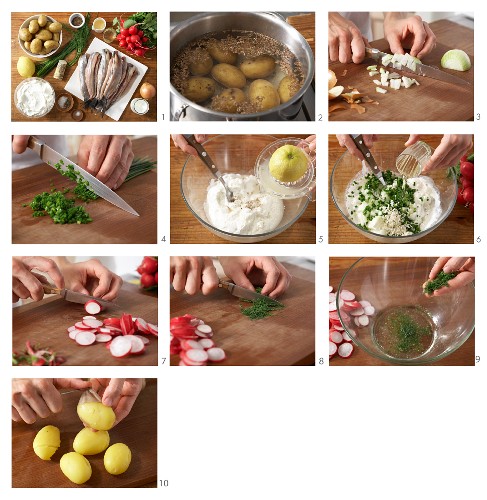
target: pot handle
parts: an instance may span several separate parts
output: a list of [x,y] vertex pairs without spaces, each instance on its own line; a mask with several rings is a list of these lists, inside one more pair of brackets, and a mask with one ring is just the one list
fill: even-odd
[[183,104],[183,106],[182,104],[178,110],[177,109],[174,115],[174,121],[180,121],[180,117],[185,114],[185,111],[189,106],[185,104]]
[[263,12],[263,13],[268,15],[272,17],[275,17],[282,21],[286,22],[285,18],[283,16],[276,12],[272,12],[268,11],[269,12]]

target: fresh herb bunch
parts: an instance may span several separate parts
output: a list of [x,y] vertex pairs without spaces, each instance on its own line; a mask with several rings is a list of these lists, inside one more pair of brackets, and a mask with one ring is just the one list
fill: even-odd
[[442,269],[433,280],[430,280],[425,284],[423,289],[425,294],[429,295],[433,294],[434,291],[439,289],[443,287],[449,287],[448,282],[457,276],[458,272],[454,271],[449,273],[445,273]]
[[[261,300],[260,298],[254,301],[242,299],[241,300],[245,302],[249,302],[253,305],[244,309],[241,305],[241,310],[243,314],[252,320],[262,319],[272,315],[272,312],[283,308],[285,306],[278,302],[271,302],[263,298]],[[256,288],[256,293],[261,293],[262,288]]]
[[396,347],[398,351],[406,353],[416,350],[421,347],[421,338],[432,333],[430,327],[422,327],[407,314],[401,312],[396,314],[390,318],[390,323],[392,332],[396,339]]

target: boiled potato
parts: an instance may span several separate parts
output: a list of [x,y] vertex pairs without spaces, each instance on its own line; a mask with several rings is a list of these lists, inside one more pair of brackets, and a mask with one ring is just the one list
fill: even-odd
[[291,76],[285,76],[280,82],[278,86],[278,91],[281,103],[284,103],[288,101],[296,94],[300,87],[299,84],[295,78]]
[[34,54],[41,54],[41,52],[43,48],[43,42],[39,39],[36,38],[30,42],[30,51]]
[[58,33],[53,33],[53,40],[57,42],[61,41],[60,40],[60,34]]
[[253,81],[249,88],[249,97],[251,102],[257,106],[261,111],[268,110],[277,106],[280,104],[280,98],[277,91],[271,83],[266,80],[260,79]]
[[218,41],[214,41],[209,45],[207,49],[212,58],[219,63],[236,64],[238,55],[222,48],[222,43]]
[[232,65],[225,63],[221,63],[216,65],[212,68],[211,74],[214,79],[218,82],[224,86],[228,88],[243,88],[246,84],[246,80],[245,76],[239,69]]
[[61,457],[60,466],[63,473],[69,480],[76,484],[82,484],[90,479],[92,472],[91,466],[88,460],[81,454],[74,452],[69,452]]
[[73,443],[73,447],[74,451],[83,455],[94,455],[103,452],[109,445],[110,439],[108,431],[94,431],[88,428],[83,428],[76,436]]
[[209,74],[213,66],[213,61],[210,55],[206,50],[202,49],[198,49],[194,51],[194,56],[196,60],[190,64],[190,72],[195,76],[203,76]]
[[57,450],[60,446],[60,432],[58,428],[51,425],[49,425],[42,428],[36,435],[33,442],[33,448],[36,455],[43,460],[50,460],[52,456]]
[[25,41],[24,44],[24,46],[27,51],[31,51],[30,44],[30,42],[29,41]]
[[116,443],[108,448],[104,456],[104,464],[105,468],[110,474],[114,475],[118,475],[124,473],[128,468],[130,464],[131,460],[131,452],[127,445],[120,443]]
[[92,429],[104,431],[111,429],[115,422],[116,417],[112,408],[104,405],[100,402],[87,402],[77,405],[77,413],[82,422]]
[[240,69],[245,76],[250,79],[259,79],[264,78],[268,76],[274,72],[275,68],[275,60],[271,56],[265,55],[261,55],[254,58],[244,60],[240,65]]
[[52,33],[60,33],[62,29],[62,24],[59,22],[54,22],[50,24],[49,23],[48,30]]
[[212,97],[215,91],[215,82],[211,78],[203,77],[190,77],[187,81],[186,87],[182,94],[188,99],[196,103],[199,103],[205,101],[211,97]]
[[36,34],[40,29],[40,27],[37,20],[31,20],[29,23],[28,31],[32,34]]
[[19,36],[20,40],[25,41],[31,41],[33,37],[28,28],[22,28],[19,33]]
[[230,113],[237,113],[238,111],[239,104],[242,104],[246,99],[245,93],[241,89],[235,88],[227,88],[222,91],[218,96],[214,98],[214,102],[212,107],[217,111],[225,112]]
[[40,40],[44,41],[51,40],[52,38],[52,32],[46,29],[42,29],[37,33],[36,33],[35,37]]
[[53,40],[49,40],[45,42],[44,43],[44,47],[47,53],[49,53],[54,50],[59,46],[59,43]]
[[45,27],[48,22],[48,19],[46,15],[43,14],[38,17],[37,21],[40,27]]

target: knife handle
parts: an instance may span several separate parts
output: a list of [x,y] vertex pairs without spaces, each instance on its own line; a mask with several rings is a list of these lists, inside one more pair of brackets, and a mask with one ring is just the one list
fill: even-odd
[[185,138],[190,145],[195,148],[197,152],[199,157],[205,164],[213,175],[218,179],[221,175],[213,161],[204,147],[198,142],[193,134],[184,134]]
[[219,287],[227,290],[231,292],[235,285],[233,283],[227,282],[223,280],[219,280]]
[[42,148],[44,144],[45,143],[38,138],[38,137],[34,136],[30,136],[28,140],[27,146],[31,149],[41,157],[42,155]]
[[61,289],[54,287],[48,284],[42,284],[42,286],[44,290],[45,293],[50,294],[59,294],[61,293]]
[[373,169],[374,173],[379,173],[380,171],[369,149],[365,144],[362,134],[357,135],[350,135],[356,146],[362,154],[367,164]]

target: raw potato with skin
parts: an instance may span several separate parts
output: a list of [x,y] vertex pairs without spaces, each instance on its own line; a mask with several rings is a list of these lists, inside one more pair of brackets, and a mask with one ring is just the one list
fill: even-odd
[[254,104],[261,110],[268,110],[274,108],[280,104],[280,99],[279,95],[277,91],[271,83],[266,80],[260,79],[253,81],[249,88],[249,95],[250,101]]
[[215,92],[215,82],[211,78],[203,77],[190,77],[187,81],[186,89],[182,92],[185,97],[190,100],[197,103],[203,102],[213,96]]
[[58,428],[51,425],[49,425],[42,428],[36,435],[33,442],[33,448],[36,455],[43,460],[50,460],[51,458],[60,446],[60,432]]
[[222,85],[228,88],[237,88],[242,89],[246,84],[246,78],[244,74],[237,68],[229,64],[224,63],[220,63],[213,67],[211,73],[212,77],[218,82]]

